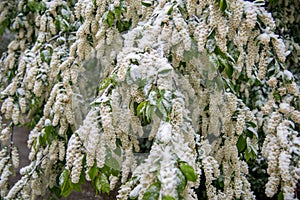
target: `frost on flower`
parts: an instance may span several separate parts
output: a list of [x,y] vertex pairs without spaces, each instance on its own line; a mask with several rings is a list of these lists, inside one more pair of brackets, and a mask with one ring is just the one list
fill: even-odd
[[[46,190],[59,191],[61,196],[67,196],[82,183],[84,178],[92,183],[97,193],[107,193],[120,185],[117,199],[196,199],[205,196],[210,199],[259,199],[263,195],[269,197],[279,194],[285,199],[295,199],[300,175],[299,164],[299,126],[300,122],[298,72],[293,66],[297,64],[299,45],[296,38],[278,35],[286,32],[290,25],[300,21],[292,15],[298,12],[299,4],[295,1],[268,2],[265,6],[263,1],[228,0],[214,1],[173,0],[155,1],[115,1],[99,0],[95,1],[81,0],[75,1],[13,1],[3,0],[0,4],[0,36],[7,28],[16,34],[0,59],[0,103],[1,107],[0,126],[0,187],[1,197],[8,199],[35,199],[46,194]],[[29,126],[28,144],[30,164],[20,169],[21,179],[14,185],[8,186],[8,180],[19,163],[19,156],[15,142],[15,126]],[[283,11],[277,9],[273,16],[266,9],[274,5],[283,5]],[[259,154],[265,162],[267,168],[255,161]],[[255,185],[265,189],[265,194],[253,194],[258,191]],[[267,182],[265,186],[260,182]]]

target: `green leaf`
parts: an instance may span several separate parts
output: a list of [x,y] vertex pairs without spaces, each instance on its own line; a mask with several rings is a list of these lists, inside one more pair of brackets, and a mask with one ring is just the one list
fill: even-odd
[[252,154],[251,150],[250,150],[247,148],[244,155],[245,155],[245,158],[247,162],[252,158]]
[[220,0],[220,7],[221,11],[225,11],[227,7],[227,1],[225,0]]
[[179,166],[180,168],[180,169],[186,178],[188,180],[194,182],[196,182],[197,178],[197,175],[194,170],[193,167],[184,162],[180,162]]
[[137,116],[141,116],[142,118],[142,124],[143,126],[149,124],[151,122],[151,118],[153,113],[155,109],[155,107],[151,105],[150,105],[149,101],[145,101],[141,102],[137,107],[136,110]]
[[254,160],[255,160],[258,152],[257,153],[257,149],[252,145],[251,144],[252,158]]
[[95,185],[94,185],[96,190],[96,194],[102,193],[101,192],[102,185],[101,182],[101,177],[99,176],[97,177],[96,177],[95,181]]
[[277,91],[276,90],[273,94],[274,98],[276,102],[280,102],[281,97],[280,96],[279,92]]
[[106,78],[102,81],[101,82],[99,87],[99,91],[100,91],[107,88],[108,86],[112,81],[112,80],[108,77]]
[[118,145],[114,151],[116,155],[121,156],[122,152],[121,148],[120,148]]
[[176,5],[178,5],[177,8],[178,8],[180,12],[183,17],[183,18],[187,18],[187,13],[186,9],[178,4]]
[[70,29],[70,25],[68,21],[64,19],[59,15],[57,16],[58,22],[58,24],[57,22],[59,29],[60,30],[64,32],[68,32]]
[[284,200],[284,196],[282,190],[278,195],[277,199],[280,200]]
[[247,140],[247,148],[244,155],[245,155],[245,158],[247,162],[250,160],[254,160],[256,159],[257,151],[253,145],[252,146],[251,142],[249,138],[247,138],[248,142]]
[[[228,57],[225,55],[227,54],[225,54],[219,50],[217,51],[219,54],[217,56],[219,62],[225,69],[225,71],[228,77],[231,78],[233,73],[233,66],[228,63]],[[218,47],[217,49],[219,49]]]
[[141,1],[141,4],[144,6],[148,7],[152,6],[152,1],[151,1],[143,0],[145,1]]
[[129,21],[124,21],[126,20],[122,21],[117,21],[117,27],[119,32],[121,32],[129,30],[131,26],[131,20]]
[[72,183],[72,187],[75,191],[80,192],[82,191],[81,184],[79,183],[75,183],[77,184]]
[[101,176],[101,181],[102,185],[101,190],[102,193],[106,193],[109,194],[110,192],[110,185],[108,179],[106,175],[102,173]]
[[121,18],[121,7],[115,7],[114,9],[114,13],[116,18],[119,19]]
[[98,175],[99,169],[96,164],[95,162],[93,166],[89,171],[88,174],[92,181],[93,180],[94,180],[97,175]]
[[6,18],[0,25],[0,36],[2,36],[6,30],[6,29],[10,22],[9,23],[9,19]]
[[45,135],[46,134],[40,134],[38,138],[38,142],[41,146],[45,146],[47,144],[46,141],[47,141]]
[[140,103],[137,107],[137,114],[138,116],[144,113],[146,110],[145,110],[148,103],[148,101],[144,101]]
[[108,176],[111,174],[111,168],[109,166],[105,165],[100,169],[100,171]]
[[47,144],[51,144],[51,143],[55,138],[56,140],[57,134],[55,128],[51,125],[49,126],[45,126],[44,130],[45,132],[45,140],[49,143]]
[[164,196],[163,195],[162,200],[175,200],[175,198],[171,196]]
[[102,174],[96,178],[95,185],[97,191],[102,193],[106,193],[109,194],[110,190],[110,185],[107,177],[104,173],[100,173]]
[[219,69],[218,67],[219,73],[222,73],[224,71],[225,67],[223,65],[219,65]]
[[40,1],[42,2],[39,2],[37,6],[37,10],[38,12],[41,11],[45,11],[47,7],[45,2],[44,1]]
[[119,32],[123,32],[125,29],[123,24],[122,21],[117,21],[117,28]]
[[232,78],[233,73],[233,69],[232,65],[228,65],[228,63],[225,67],[225,71],[228,77],[231,78]]
[[40,57],[42,62],[45,62],[46,60],[44,53],[42,53],[44,52],[40,53]]
[[52,194],[56,194],[54,195],[58,198],[61,198],[62,197],[61,193],[61,189],[59,187],[55,186],[51,188],[49,188],[49,189],[51,193]]
[[246,147],[246,138],[243,138],[245,137],[241,135],[238,140],[237,143],[238,152],[240,153],[244,151]]
[[34,1],[36,0],[28,0],[27,3],[27,5],[30,11],[35,12],[37,9],[37,2]]
[[108,11],[107,16],[107,22],[110,28],[111,27],[112,27],[113,24],[115,19],[114,13],[112,11]]
[[183,192],[186,186],[187,182],[186,178],[180,169],[179,171],[178,169],[177,176],[177,182],[178,180],[177,185],[177,190],[179,194]]
[[65,169],[62,173],[59,178],[59,184],[61,187],[61,195],[65,197],[66,197],[71,193],[73,189],[72,184],[69,178],[69,170]]
[[142,200],[158,200],[159,198],[159,194],[161,186],[160,182],[156,182],[152,184],[147,188],[147,189],[144,194]]
[[113,176],[118,176],[119,173],[121,168],[120,167],[119,162],[114,158],[110,156],[107,160],[106,158],[105,165],[109,167],[110,169],[111,174],[115,175]]
[[255,137],[258,138],[258,134],[256,130],[252,127],[248,127],[247,130],[247,131],[251,133],[251,137],[249,138],[253,138],[253,135],[257,136]]
[[65,169],[61,174],[59,178],[59,185],[62,186],[64,186],[62,185],[66,182],[64,181],[69,178],[69,170]]
[[167,15],[171,15],[173,11],[174,5],[170,6],[170,7],[167,12]]
[[224,188],[224,177],[225,176],[221,175],[217,178],[216,182],[220,188]]

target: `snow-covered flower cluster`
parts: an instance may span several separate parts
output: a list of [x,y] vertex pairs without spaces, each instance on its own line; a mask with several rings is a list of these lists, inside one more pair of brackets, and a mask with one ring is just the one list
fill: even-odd
[[[215,1],[211,0],[189,0],[133,1],[129,0],[111,1],[106,0],[52,1],[5,1],[0,3],[0,29],[6,26],[17,33],[0,60],[0,95],[1,99],[0,134],[1,149],[0,156],[0,193],[6,199],[32,199],[45,194],[47,188],[61,191],[59,195],[68,196],[73,189],[78,189],[84,178],[92,183],[97,193],[108,193],[121,183],[117,199],[195,199],[203,197],[210,199],[255,199],[255,192],[251,186],[251,168],[257,167],[252,163],[260,153],[268,165],[264,176],[268,176],[265,193],[268,198],[278,193],[286,199],[294,199],[300,176],[300,149],[299,128],[300,123],[299,92],[297,78],[285,64],[291,49],[275,30],[277,24],[260,1],[230,0]],[[14,126],[24,126],[26,123],[31,130],[28,139],[30,165],[21,168],[21,179],[11,187],[6,184],[19,163],[18,151],[14,143]],[[200,187],[201,191],[197,195],[195,189]],[[294,12],[292,7],[289,12]]]

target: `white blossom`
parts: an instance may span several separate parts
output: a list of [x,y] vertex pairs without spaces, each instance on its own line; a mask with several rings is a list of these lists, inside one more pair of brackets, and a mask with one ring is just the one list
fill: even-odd
[[[207,199],[255,199],[248,177],[252,175],[244,159],[246,152],[239,152],[240,142],[245,139],[247,152],[250,148],[254,157],[259,149],[267,162],[268,180],[265,193],[270,199],[281,189],[285,199],[293,199],[299,178],[299,146],[298,127],[300,123],[300,114],[298,110],[299,90],[296,74],[289,70],[291,63],[297,63],[295,50],[300,49],[292,37],[288,40],[274,33],[285,33],[285,28],[276,28],[300,21],[293,16],[297,8],[289,1],[283,2],[288,9],[283,14],[283,19],[274,20],[266,8],[257,1],[234,0],[220,1],[205,0],[197,1],[136,1],[78,0],[74,5],[60,0],[34,2],[34,6],[24,0],[13,2],[5,0],[0,3],[0,24],[6,24],[16,33],[0,61],[1,114],[5,119],[0,121],[1,140],[0,163],[0,196],[6,199],[33,199],[45,194],[46,189],[54,185],[61,172],[60,163],[65,163],[65,169],[70,171],[70,181],[78,183],[83,169],[87,180],[92,180],[88,172],[95,165],[102,170],[107,161],[107,153],[120,164],[120,177],[109,175],[110,190],[114,189],[120,178],[121,186],[117,199],[142,198],[148,187],[155,182],[161,183],[159,198],[168,195],[175,198],[198,199],[194,190],[200,185],[201,172],[204,171]],[[19,163],[17,148],[11,140],[15,139],[13,125],[23,126],[26,121],[34,122],[28,140],[30,164],[20,170],[21,178],[12,188],[7,188],[8,178]],[[82,112],[75,97],[81,85],[80,79],[90,71],[95,74],[96,79],[90,80],[95,85],[87,89],[95,92],[89,98],[94,99],[90,105],[86,105],[87,110]],[[188,181],[180,195],[177,190],[181,162],[191,166],[197,176],[196,182]],[[92,70],[85,61],[93,59],[97,57],[97,63]],[[221,190],[216,185],[218,178],[223,178],[224,185]],[[256,131],[263,140],[258,142]],[[10,14],[12,10],[18,12],[16,16]],[[30,16],[23,9],[28,7]],[[253,132],[254,137],[249,136],[248,131]]]

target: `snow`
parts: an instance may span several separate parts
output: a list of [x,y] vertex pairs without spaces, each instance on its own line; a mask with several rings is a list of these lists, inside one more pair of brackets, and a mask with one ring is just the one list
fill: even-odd
[[280,107],[279,105],[280,109],[280,112],[284,113],[284,114],[289,112],[290,110],[290,105],[287,103],[280,103]]
[[25,90],[22,88],[18,88],[17,91],[20,96],[25,96]]
[[51,123],[50,119],[46,119],[44,125],[46,126],[50,126],[51,124]]
[[131,65],[130,72],[130,76],[133,81],[136,82],[137,80],[143,78],[141,77],[141,73],[139,67],[140,66],[135,65]]
[[284,72],[284,76],[287,81],[291,81],[293,79],[293,75],[290,71],[286,70],[284,70],[283,74]]
[[158,69],[158,73],[160,77],[164,77],[168,76],[173,69],[171,65],[167,65],[165,66],[164,66]]
[[155,91],[151,91],[149,95],[149,103],[152,105],[156,105],[157,97],[157,92]]
[[167,122],[161,121],[160,127],[159,127],[157,135],[157,138],[160,142],[167,143],[171,140],[172,136],[172,128],[171,124]]
[[137,186],[131,191],[129,196],[131,200],[132,199],[136,199],[134,198],[138,197],[140,191],[142,187],[142,185],[139,185]]

